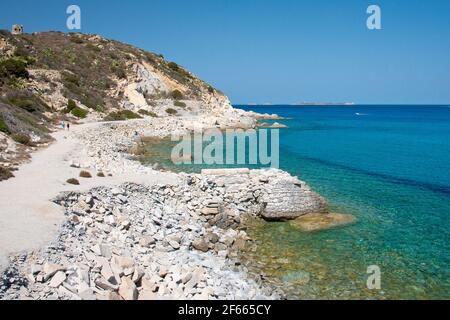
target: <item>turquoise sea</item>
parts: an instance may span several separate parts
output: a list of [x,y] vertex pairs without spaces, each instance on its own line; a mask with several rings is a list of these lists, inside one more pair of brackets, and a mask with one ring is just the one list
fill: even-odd
[[[280,121],[290,127],[280,131],[280,165],[282,169],[300,177],[328,200],[332,211],[353,214],[359,221],[354,225],[313,233],[301,233],[288,223],[260,223],[249,231],[261,244],[255,255],[264,256],[261,270],[286,285],[292,297],[321,299],[450,299],[450,106],[300,106],[235,106],[239,108],[264,113],[276,113],[289,119]],[[381,268],[381,290],[368,290],[366,286],[367,266],[376,265]],[[310,281],[294,281],[305,274]]]

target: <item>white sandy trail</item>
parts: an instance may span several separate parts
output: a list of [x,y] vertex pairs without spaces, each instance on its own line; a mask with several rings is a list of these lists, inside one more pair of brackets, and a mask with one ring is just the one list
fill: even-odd
[[[47,148],[33,154],[31,162],[23,165],[14,173],[15,177],[0,183],[0,273],[8,264],[8,256],[12,253],[34,250],[46,245],[50,241],[55,238],[59,227],[64,217],[62,208],[50,201],[62,191],[79,191],[88,190],[94,187],[109,185],[118,185],[125,182],[148,183],[176,183],[176,175],[156,172],[150,175],[138,174],[116,175],[112,177],[98,178],[95,172],[91,171],[93,178],[89,179],[78,178],[80,169],[70,167],[71,154],[79,154],[84,148],[80,142],[72,137],[74,131],[82,130],[87,127],[96,127],[97,122],[71,127],[71,132],[61,131],[52,134],[56,141]],[[81,186],[73,186],[66,183],[68,178],[77,178],[80,182]]]

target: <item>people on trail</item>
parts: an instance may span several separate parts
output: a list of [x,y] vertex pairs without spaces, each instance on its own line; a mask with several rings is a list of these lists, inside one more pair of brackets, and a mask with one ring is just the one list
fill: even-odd
[[70,123],[67,123],[67,129],[69,132],[70,128]]
[[65,128],[65,122],[63,121],[62,120],[60,124],[62,129],[64,130]]

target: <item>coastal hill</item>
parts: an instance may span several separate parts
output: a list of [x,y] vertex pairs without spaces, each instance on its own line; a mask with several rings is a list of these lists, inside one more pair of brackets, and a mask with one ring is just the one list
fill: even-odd
[[[260,119],[276,117],[234,109],[226,96],[175,63],[167,61],[161,56],[97,36],[51,32],[26,35],[1,32],[0,85],[0,181],[0,201],[3,205],[0,214],[0,299],[148,300],[153,299],[279,299],[283,297],[283,283],[262,281],[260,271],[251,272],[242,264],[237,265],[235,259],[255,249],[256,242],[242,229],[246,220],[289,221],[299,230],[315,231],[348,223],[348,217],[329,213],[328,203],[304,182],[279,169],[207,168],[196,174],[170,172],[156,164],[142,165],[131,152],[136,145],[135,132],[144,138],[156,139],[208,128],[254,128]],[[60,126],[62,121],[73,124],[69,130]],[[22,161],[31,155],[31,161]]]
[[[109,40],[97,35],[88,35],[76,33],[46,32],[14,35],[4,29],[0,34],[0,150],[13,160],[19,161],[24,147],[48,143],[52,140],[49,132],[62,121],[81,122],[111,121],[144,118],[157,118],[198,116],[202,118],[203,126],[236,127],[254,127],[256,122],[256,114],[234,109],[229,100],[224,94],[176,63],[168,61],[161,55],[145,51],[117,41]],[[8,177],[5,170],[0,176]]]

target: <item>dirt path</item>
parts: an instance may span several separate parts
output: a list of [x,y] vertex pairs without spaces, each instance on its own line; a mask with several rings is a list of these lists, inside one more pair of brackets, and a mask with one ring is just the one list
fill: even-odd
[[7,266],[9,254],[17,252],[34,250],[44,246],[55,237],[59,227],[64,217],[62,208],[49,201],[63,191],[79,191],[88,190],[96,186],[117,185],[125,182],[146,183],[176,183],[176,175],[156,172],[150,176],[129,174],[103,178],[94,177],[90,179],[80,179],[81,186],[70,186],[64,181],[73,177],[78,177],[80,169],[71,168],[69,164],[72,154],[80,152],[84,148],[77,140],[72,137],[74,132],[84,128],[99,125],[95,123],[91,123],[72,127],[71,132],[61,131],[52,134],[56,141],[47,148],[33,154],[31,162],[21,166],[15,174],[15,178],[0,182],[0,273]]

